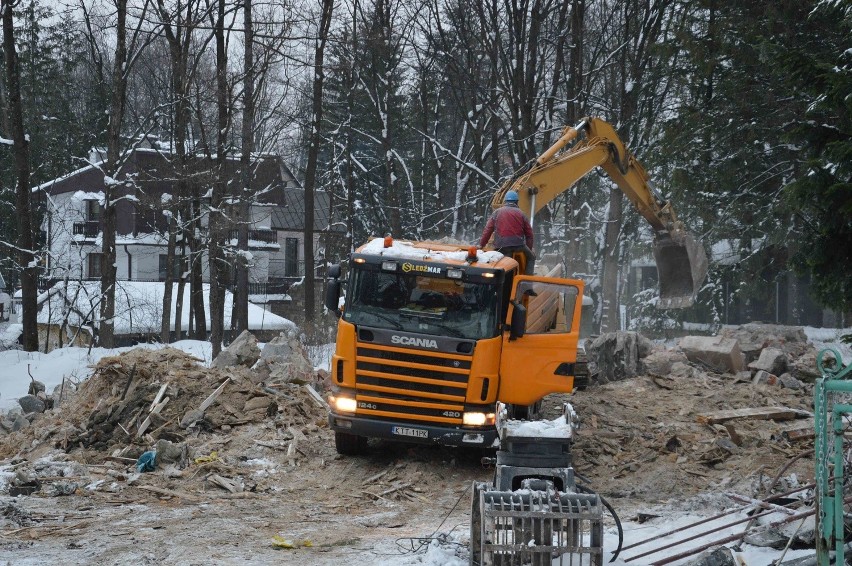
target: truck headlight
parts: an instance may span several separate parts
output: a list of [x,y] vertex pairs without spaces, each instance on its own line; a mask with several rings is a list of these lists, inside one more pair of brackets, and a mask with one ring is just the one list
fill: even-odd
[[356,400],[352,398],[348,397],[344,397],[330,397],[329,399],[330,403],[337,411],[342,412],[353,413],[356,411],[357,405]]
[[465,412],[463,415],[463,425],[468,426],[482,426],[495,423],[495,413],[473,412]]

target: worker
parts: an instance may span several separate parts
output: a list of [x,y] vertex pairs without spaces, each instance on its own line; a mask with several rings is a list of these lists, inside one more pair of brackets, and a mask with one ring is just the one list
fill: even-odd
[[531,225],[528,219],[518,206],[519,197],[517,192],[509,189],[504,198],[504,205],[493,212],[487,223],[479,243],[479,247],[483,248],[494,233],[494,246],[496,250],[511,258],[513,253],[519,251],[524,253],[526,257],[526,266],[525,273],[531,276],[534,272],[535,255],[532,250],[533,246],[533,234]]

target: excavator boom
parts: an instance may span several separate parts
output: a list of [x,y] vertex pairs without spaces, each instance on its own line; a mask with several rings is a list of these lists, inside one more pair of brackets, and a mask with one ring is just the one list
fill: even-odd
[[[564,128],[561,137],[537,159],[534,165],[505,184],[493,197],[492,205],[495,209],[502,205],[506,191],[515,190],[519,195],[519,206],[533,219],[536,213],[559,195],[573,187],[575,183],[597,167],[601,167],[622,191],[654,230],[654,254],[658,270],[660,286],[659,308],[683,308],[691,305],[706,275],[708,264],[703,246],[693,238],[678,219],[670,202],[664,200],[653,187],[644,168],[622,142],[611,125],[601,119],[592,117],[583,119],[577,126]],[[586,135],[578,140],[581,133]]]

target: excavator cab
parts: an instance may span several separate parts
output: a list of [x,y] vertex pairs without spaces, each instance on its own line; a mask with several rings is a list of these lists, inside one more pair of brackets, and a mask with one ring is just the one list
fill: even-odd
[[703,246],[699,243],[685,230],[675,234],[664,233],[655,237],[653,252],[657,266],[660,296],[656,307],[661,309],[684,308],[692,305],[708,270],[708,260]]

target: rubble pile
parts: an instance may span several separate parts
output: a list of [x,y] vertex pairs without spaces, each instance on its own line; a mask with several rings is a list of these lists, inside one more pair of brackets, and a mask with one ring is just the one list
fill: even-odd
[[[69,385],[53,408],[47,408],[53,397],[46,397],[38,407],[26,399],[21,411],[5,417],[6,424],[19,422],[20,427],[8,426],[9,433],[0,440],[0,458],[10,458],[21,465],[9,489],[30,485],[39,487],[44,476],[35,464],[47,454],[54,461],[104,465],[126,479],[125,469],[134,464],[138,472],[148,472],[170,464],[172,477],[181,477],[181,471],[198,458],[211,470],[223,472],[225,459],[212,457],[211,438],[225,435],[234,446],[255,446],[263,435],[258,428],[271,432],[273,437],[290,441],[282,447],[296,453],[295,439],[304,438],[324,422],[326,414],[324,403],[314,387],[322,388],[297,337],[283,334],[266,345],[263,356],[253,336],[246,331],[215,359],[212,368],[205,367],[199,359],[174,348],[151,349],[139,348],[99,360],[91,376],[76,391]],[[243,490],[223,475],[215,473],[210,481],[230,491]],[[72,476],[81,476],[81,470],[74,468]],[[269,444],[274,449],[282,449],[281,444]],[[53,476],[65,477],[52,469]],[[233,454],[236,460],[245,454]]]
[[[643,346],[646,341],[627,332],[601,336],[586,346],[590,362],[602,375],[592,381],[600,385],[548,403],[548,410],[555,410],[562,399],[572,403],[582,422],[572,458],[579,472],[591,480],[592,486],[608,496],[661,501],[682,499],[704,491],[734,488],[757,495],[769,489],[777,470],[813,448],[813,381],[818,375],[814,362],[817,353],[800,328],[752,324],[727,329],[719,336],[686,336],[674,345]],[[814,475],[812,460],[801,458],[785,472],[805,482]]]

